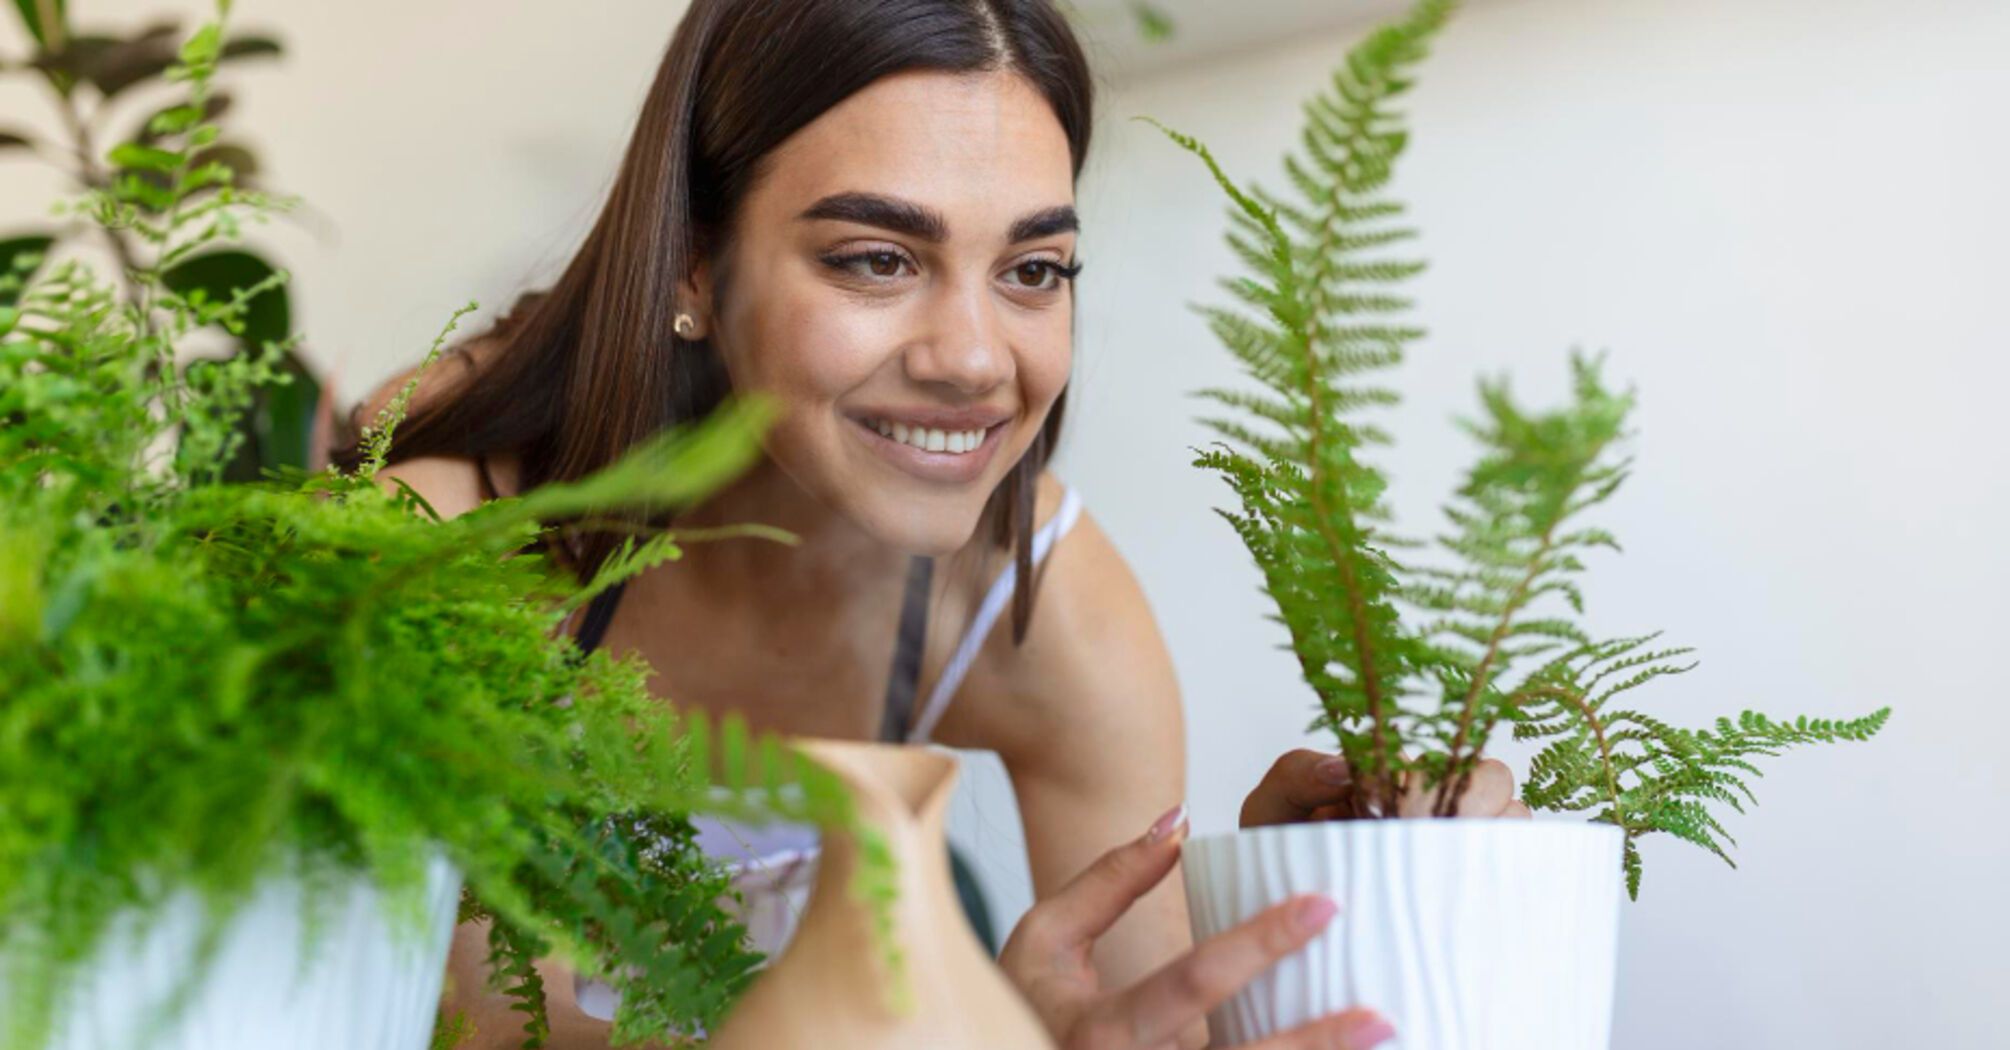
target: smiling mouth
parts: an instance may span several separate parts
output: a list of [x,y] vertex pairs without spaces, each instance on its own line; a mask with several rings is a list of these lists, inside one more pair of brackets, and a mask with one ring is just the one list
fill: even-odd
[[872,419],[857,420],[862,425],[893,441],[927,452],[962,455],[974,452],[980,448],[991,428],[947,429],[913,426],[903,423]]

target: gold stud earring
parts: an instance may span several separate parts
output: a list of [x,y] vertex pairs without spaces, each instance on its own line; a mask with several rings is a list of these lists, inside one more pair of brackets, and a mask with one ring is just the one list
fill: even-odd
[[693,336],[697,328],[696,321],[690,313],[680,312],[675,315],[673,322],[673,330],[678,337],[689,340]]

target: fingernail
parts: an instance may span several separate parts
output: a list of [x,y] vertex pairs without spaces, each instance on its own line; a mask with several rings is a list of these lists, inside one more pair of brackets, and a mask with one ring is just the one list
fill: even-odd
[[1314,775],[1324,783],[1336,786],[1344,786],[1351,783],[1351,770],[1343,758],[1327,758],[1314,766]]
[[1169,836],[1186,821],[1187,813],[1186,806],[1182,803],[1167,812],[1155,821],[1146,833],[1145,841],[1149,843],[1157,842]]
[[1323,929],[1338,911],[1338,903],[1328,897],[1322,895],[1308,898],[1297,907],[1295,917],[1303,932],[1309,934],[1316,933]]
[[1351,1050],[1362,1050],[1382,1043],[1396,1035],[1393,1026],[1385,1019],[1371,1012],[1364,1011],[1343,1023],[1342,1034]]

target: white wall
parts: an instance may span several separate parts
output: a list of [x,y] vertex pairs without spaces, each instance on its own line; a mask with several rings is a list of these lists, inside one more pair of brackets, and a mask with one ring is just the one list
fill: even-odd
[[[1878,742],[1789,757],[1762,784],[1757,814],[1735,821],[1741,872],[1676,843],[1651,842],[1643,900],[1626,912],[1617,1048],[2001,1046],[1992,1001],[2007,975],[2002,741],[2010,739],[2001,655],[2010,559],[1993,540],[2010,514],[2010,443],[1993,431],[2009,372],[1999,304],[2006,279],[2010,8],[1992,0],[1492,0],[1453,25],[1413,97],[1417,141],[1400,177],[1434,267],[1416,286],[1432,334],[1405,373],[1390,467],[1403,520],[1425,532],[1469,451],[1446,420],[1471,408],[1474,375],[1507,368],[1529,395],[1559,394],[1568,347],[1611,348],[1610,373],[1640,386],[1638,474],[1605,516],[1629,549],[1594,566],[1592,625],[1611,633],[1658,627],[1701,649],[1702,669],[1641,698],[1671,718],[1700,720],[1747,705],[1779,713],[1854,714],[1891,702],[1898,714]],[[309,222],[263,235],[298,273],[300,321],[348,396],[421,351],[449,310],[472,295],[492,307],[561,258],[590,216],[681,3],[617,0],[568,7],[524,0],[244,2],[239,23],[279,29],[293,51],[283,64],[244,72],[244,121],[281,185],[313,203]],[[1114,86],[1082,196],[1087,222],[1077,397],[1062,468],[1138,569],[1175,653],[1188,704],[1197,829],[1222,830],[1271,756],[1300,742],[1312,709],[1235,537],[1209,512],[1228,492],[1187,462],[1204,435],[1186,391],[1234,378],[1229,361],[1179,303],[1220,300],[1212,279],[1228,270],[1219,199],[1198,164],[1128,115],[1149,114],[1204,138],[1236,175],[1271,180],[1296,128],[1295,101],[1320,84],[1348,38],[1328,35]],[[976,761],[956,833],[977,845],[1008,919],[1026,900],[1014,816],[994,763]],[[38,209],[50,184],[0,164],[0,229]],[[77,8],[117,22],[160,9],[201,10],[195,0],[83,0]],[[40,101],[19,87],[0,90],[0,113],[10,124]]]

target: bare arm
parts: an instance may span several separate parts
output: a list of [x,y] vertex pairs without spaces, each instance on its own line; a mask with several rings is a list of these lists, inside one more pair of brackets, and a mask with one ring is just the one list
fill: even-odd
[[[1014,650],[1009,627],[1001,625],[987,641],[986,673],[971,694],[950,707],[941,736],[948,742],[996,748],[1010,773],[1025,830],[1036,896],[1049,898],[1113,847],[1136,838],[1140,830],[1185,798],[1184,727],[1174,669],[1141,589],[1126,563],[1097,524],[1086,514],[1054,546],[1043,572],[1034,616],[1024,645]],[[1092,960],[1105,987],[1128,987],[1192,946],[1180,880],[1172,877],[1149,891],[1097,943]],[[1047,483],[1042,503],[1057,502],[1059,484]]]

